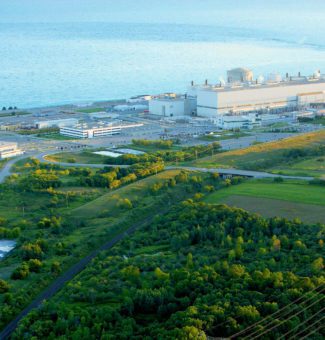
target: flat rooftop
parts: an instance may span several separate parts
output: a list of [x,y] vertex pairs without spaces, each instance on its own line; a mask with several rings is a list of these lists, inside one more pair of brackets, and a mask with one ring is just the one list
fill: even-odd
[[284,87],[291,86],[301,85],[324,84],[324,92],[325,90],[325,76],[319,79],[315,79],[306,77],[302,77],[299,79],[287,80],[279,82],[268,82],[260,84],[251,83],[251,84],[242,83],[237,85],[228,84],[224,86],[212,85],[198,85],[197,88],[208,91],[222,92],[237,91],[253,89],[266,88]]

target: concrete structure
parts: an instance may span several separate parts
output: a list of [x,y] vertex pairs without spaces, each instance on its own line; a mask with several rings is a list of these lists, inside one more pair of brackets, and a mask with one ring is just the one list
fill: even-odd
[[149,113],[155,115],[167,118],[178,118],[186,116],[196,115],[196,98],[184,96],[168,97],[170,96],[163,96],[158,98],[152,99],[149,103]]
[[132,128],[137,127],[143,126],[143,123],[137,123],[123,124],[119,121],[113,122],[96,122],[90,121],[92,122],[78,124],[74,126],[70,127],[60,127],[60,134],[71,137],[76,138],[91,138],[111,136],[121,133],[122,129]]
[[115,126],[111,123],[98,122],[98,125],[88,123],[78,124],[74,126],[68,127],[60,127],[60,134],[71,137],[78,138],[93,138],[106,136],[110,136],[118,134],[121,132],[121,126]]
[[152,99],[152,96],[150,95],[138,95],[140,96],[135,96],[128,99],[127,102],[130,103],[137,103],[141,102],[140,103],[144,101],[148,101]]
[[17,143],[5,142],[1,142],[0,140],[0,159],[4,159],[17,156],[23,154],[23,151],[19,149]]
[[252,82],[253,80],[253,73],[251,70],[244,68],[237,68],[227,71],[227,75],[228,83],[237,83]]
[[257,115],[251,114],[249,115],[222,115],[218,117],[215,121],[215,125],[216,124],[218,128],[225,130],[242,129],[252,129],[261,125],[260,119],[259,119]]
[[105,119],[109,118],[111,119],[115,119],[119,117],[119,114],[110,112],[103,111],[101,112],[93,112],[88,114],[88,117],[91,119]]
[[197,92],[197,112],[198,116],[214,118],[219,115],[230,114],[239,114],[251,112],[268,113],[273,113],[288,111],[293,111],[311,104],[312,103],[321,103],[325,102],[325,78],[304,78],[297,80],[286,80],[278,83],[248,84],[228,84],[221,86],[204,85],[200,87],[197,86],[191,90]]
[[14,131],[19,129],[20,127],[21,129],[21,124],[19,123],[2,123],[0,126],[0,131]]
[[37,129],[50,128],[55,127],[59,127],[72,126],[77,124],[78,123],[78,119],[72,118],[68,118],[66,119],[62,119],[48,120],[44,120],[35,122],[35,125]]

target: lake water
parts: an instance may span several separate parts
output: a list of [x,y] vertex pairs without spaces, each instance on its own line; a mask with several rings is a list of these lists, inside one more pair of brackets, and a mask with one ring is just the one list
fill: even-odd
[[256,29],[217,26],[109,23],[6,24],[0,22],[0,106],[36,107],[54,104],[75,103],[122,98],[145,93],[158,93],[168,91],[184,92],[191,80],[202,82],[206,79],[218,83],[220,75],[224,77],[227,69],[239,66],[252,68],[257,76],[274,72],[297,74],[299,71],[309,75],[317,69],[325,70],[325,31],[323,27],[311,28],[306,32],[301,29],[294,29],[284,34],[269,27]]
[[0,240],[0,259],[2,258],[15,247],[16,243],[15,241],[7,240]]

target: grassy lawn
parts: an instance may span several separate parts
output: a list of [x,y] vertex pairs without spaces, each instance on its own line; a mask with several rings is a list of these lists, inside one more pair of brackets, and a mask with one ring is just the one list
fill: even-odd
[[277,141],[255,145],[244,149],[240,149],[218,154],[216,155],[203,158],[191,164],[200,167],[230,167],[248,169],[252,169],[256,166],[257,162],[263,163],[264,161],[275,164],[279,161],[284,150],[292,148],[306,147],[318,144],[325,144],[325,130],[320,130],[320,131],[309,133],[288,138]]
[[68,163],[95,164],[105,164],[106,157],[101,155],[95,154],[93,152],[87,151],[84,151],[80,152],[63,152],[47,156],[46,157],[47,160],[51,161]]
[[209,203],[216,203],[223,199],[232,195],[259,197],[283,200],[283,201],[287,201],[325,206],[325,191],[324,187],[313,185],[309,185],[308,183],[300,181],[286,181],[282,183],[276,183],[271,180],[250,180],[241,184],[222,189],[211,194],[205,199]]
[[81,109],[77,110],[77,112],[86,113],[91,113],[102,112],[106,110],[103,108],[98,107],[96,108],[89,108]]
[[118,212],[117,205],[120,199],[128,198],[131,202],[136,204],[141,196],[141,204],[145,206],[146,205],[150,204],[152,200],[152,196],[144,197],[143,193],[149,190],[152,185],[163,180],[166,180],[175,176],[181,171],[179,170],[169,170],[147,178],[143,179],[131,184],[126,186],[110,192],[72,211],[71,215],[79,218],[84,219],[92,218],[101,214],[109,211],[111,216],[115,216]]
[[0,113],[0,117],[18,116],[21,116],[31,114],[28,112],[7,112],[3,111]]
[[286,166],[281,166],[271,169],[273,173],[288,175],[303,176],[311,175],[317,177],[325,178],[325,156],[320,156],[311,158]]
[[200,135],[199,140],[206,141],[212,141],[210,142],[225,140],[243,137],[245,136],[249,136],[251,134],[247,132],[231,132],[227,131],[225,132],[219,132],[212,135],[207,135],[201,136]]
[[119,147],[121,148],[125,148],[137,150],[142,151],[148,153],[160,151],[177,151],[182,149],[182,146],[178,145],[174,145],[170,148],[161,148],[154,145],[143,146],[137,145],[131,144],[133,145],[127,145]]
[[71,137],[62,135],[58,132],[53,132],[55,133],[50,133],[38,134],[37,137],[49,139],[58,140],[75,140],[76,138]]

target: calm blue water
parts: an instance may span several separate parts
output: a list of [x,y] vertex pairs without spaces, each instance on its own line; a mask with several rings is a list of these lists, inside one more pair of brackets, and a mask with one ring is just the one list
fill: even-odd
[[78,103],[100,100],[123,98],[144,93],[157,93],[165,91],[176,91],[184,92],[188,83],[192,80],[202,83],[206,78],[217,83],[220,76],[224,76],[226,70],[233,67],[244,66],[252,68],[257,76],[273,72],[284,72],[310,74],[317,69],[321,69],[325,74],[325,27],[302,29],[303,25],[296,29],[293,24],[292,29],[286,32],[271,26],[254,28],[240,27],[158,24],[80,23],[32,24],[10,24],[0,23],[0,106],[15,105],[21,107],[29,107],[44,106],[53,104]]

